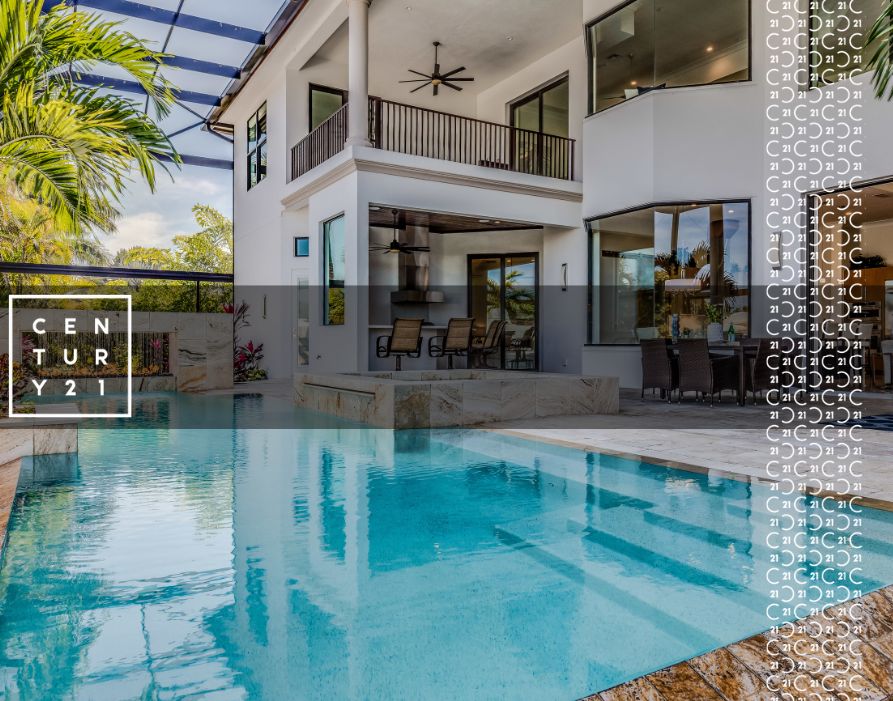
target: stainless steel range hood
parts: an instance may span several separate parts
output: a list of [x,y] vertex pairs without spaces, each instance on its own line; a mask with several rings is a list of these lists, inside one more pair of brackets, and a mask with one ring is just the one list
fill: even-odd
[[[421,304],[442,303],[445,299],[443,291],[429,290],[429,260],[430,254],[425,252],[399,254],[398,270],[399,274],[399,290],[391,292],[391,303],[396,305],[407,304]],[[429,229],[425,226],[407,225],[401,237],[404,243],[414,246],[428,246],[430,237]]]

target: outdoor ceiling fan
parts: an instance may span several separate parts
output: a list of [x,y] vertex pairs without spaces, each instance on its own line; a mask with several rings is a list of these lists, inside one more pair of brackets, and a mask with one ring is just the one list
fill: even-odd
[[414,246],[402,243],[398,241],[398,220],[399,210],[392,210],[393,218],[393,228],[394,232],[393,239],[389,244],[370,244],[370,252],[380,252],[384,254],[407,254],[419,252],[430,252],[430,247],[426,246]]
[[398,81],[401,83],[423,83],[411,91],[412,94],[430,85],[433,86],[433,95],[437,97],[440,84],[460,92],[462,88],[452,83],[457,82],[467,82],[474,81],[474,77],[451,77],[467,69],[463,66],[446,73],[441,74],[438,57],[439,41],[435,41],[433,44],[435,48],[434,70],[431,74],[427,74],[411,69],[407,69],[412,73],[421,76],[423,78]]

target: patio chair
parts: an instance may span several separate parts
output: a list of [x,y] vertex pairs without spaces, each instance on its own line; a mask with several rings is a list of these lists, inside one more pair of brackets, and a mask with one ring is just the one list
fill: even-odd
[[677,364],[666,339],[640,340],[642,359],[642,388],[641,397],[644,401],[645,389],[660,390],[662,399],[666,394],[667,402],[671,401],[673,391],[678,388],[679,380]]
[[488,357],[500,351],[502,339],[507,322],[496,320],[491,322],[486,334],[473,339],[470,351],[474,367],[483,368],[490,368],[486,361]]
[[679,378],[678,390],[680,404],[686,392],[694,391],[702,398],[709,394],[712,405],[717,392],[721,403],[723,389],[737,390],[737,357],[711,357],[706,339],[678,340],[678,356]]
[[395,318],[391,335],[383,335],[378,337],[376,344],[376,354],[378,358],[395,357],[395,371],[402,371],[402,357],[419,358],[421,354],[422,337],[421,332],[422,325],[424,320],[416,318]]
[[762,398],[763,392],[775,388],[776,384],[773,380],[774,371],[770,366],[770,358],[774,355],[780,355],[780,353],[773,353],[770,339],[758,339],[756,354],[752,364],[750,365],[747,377],[749,388],[752,394],[753,404],[756,405],[758,391]]
[[535,326],[531,325],[525,329],[522,335],[518,338],[512,338],[510,343],[506,342],[506,346],[514,353],[514,357],[510,362],[511,367],[518,370],[523,364],[525,368],[529,368],[531,359],[528,354],[532,355],[535,342]]
[[429,356],[433,358],[447,357],[449,370],[454,368],[454,357],[467,356],[471,343],[474,318],[450,318],[445,336],[434,336],[429,339],[428,348]]

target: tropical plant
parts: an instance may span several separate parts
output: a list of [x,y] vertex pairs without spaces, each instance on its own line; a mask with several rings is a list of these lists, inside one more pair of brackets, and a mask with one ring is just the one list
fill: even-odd
[[239,334],[240,330],[249,326],[248,315],[249,305],[243,301],[237,306],[229,305],[224,305],[224,312],[233,314],[233,347],[234,351],[233,378],[235,382],[243,382],[263,379],[267,377],[266,371],[260,368],[260,361],[264,358],[263,344],[255,345],[250,339],[245,345],[241,344]]
[[866,65],[866,70],[873,71],[872,82],[877,98],[889,100],[893,99],[893,54],[893,0],[884,0],[880,15],[874,22],[865,39],[865,47],[872,47],[872,53]]
[[705,303],[705,314],[709,323],[722,323],[724,316],[724,305],[716,305],[709,303]]
[[[7,183],[5,188],[0,184],[0,259],[28,263],[85,264],[106,265],[110,257],[102,243],[94,233],[86,230],[65,230],[58,227],[50,210],[34,200],[26,198],[11,185]],[[28,287],[53,284],[53,276],[0,273],[0,292],[20,292]]]
[[113,229],[117,203],[135,166],[152,189],[155,185],[156,167],[163,158],[177,158],[173,146],[155,122],[136,102],[79,83],[79,76],[104,65],[125,74],[144,90],[158,117],[166,115],[174,100],[172,88],[156,69],[164,58],[114,22],[105,21],[93,12],[73,12],[62,4],[43,12],[43,0],[0,0],[0,179],[12,181],[23,193],[49,208],[57,226],[67,231],[85,228]]

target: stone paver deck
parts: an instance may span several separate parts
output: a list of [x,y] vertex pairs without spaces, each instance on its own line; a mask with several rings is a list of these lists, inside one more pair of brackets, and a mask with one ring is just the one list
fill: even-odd
[[[781,627],[777,633],[763,633],[588,697],[584,701],[773,701],[802,698],[847,701],[889,701],[893,692],[893,587],[887,587],[863,597],[829,609],[824,613]],[[801,667],[789,672],[782,660],[785,656]],[[824,641],[833,641],[823,649],[816,646]],[[795,687],[804,690],[798,695],[790,695]],[[823,683],[826,690],[821,694],[817,691]],[[785,690],[774,693],[770,689]],[[847,688],[839,687],[845,681]]]

